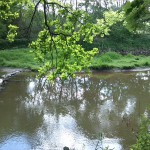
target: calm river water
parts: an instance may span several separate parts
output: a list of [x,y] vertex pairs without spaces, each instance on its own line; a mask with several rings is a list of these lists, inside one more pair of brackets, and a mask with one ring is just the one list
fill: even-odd
[[23,73],[11,78],[7,84],[5,84],[4,88],[0,90],[0,150],[62,150],[65,145],[76,150],[95,150],[96,146],[99,149],[109,146],[109,148],[114,148],[114,150],[129,150],[129,147],[135,142],[138,129],[138,124],[141,114],[147,114],[147,107],[150,106],[150,71],[108,73],[106,72],[100,73],[95,73],[90,77],[84,75],[80,75],[75,79],[70,79],[62,84],[58,81],[52,85],[45,82],[45,79],[41,80],[37,80],[34,73]]

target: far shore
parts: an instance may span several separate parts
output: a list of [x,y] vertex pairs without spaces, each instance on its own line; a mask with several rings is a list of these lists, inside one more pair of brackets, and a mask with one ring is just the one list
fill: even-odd
[[[150,56],[144,55],[138,55],[140,56],[133,55],[130,53],[129,53],[126,55],[122,55],[118,53],[112,51],[108,51],[108,52],[96,55],[91,61],[91,64],[89,68],[92,72],[122,72],[141,71],[145,71],[150,70]],[[33,58],[35,58],[34,52],[33,54],[31,51],[31,49],[27,48],[21,48],[23,49],[8,50],[0,51],[0,72],[5,72],[8,73],[18,71],[33,71],[37,72],[40,67],[44,65],[40,63],[40,62]],[[83,71],[79,72],[82,73],[86,73]],[[47,60],[50,61],[52,60]],[[2,73],[0,75],[1,76]]]

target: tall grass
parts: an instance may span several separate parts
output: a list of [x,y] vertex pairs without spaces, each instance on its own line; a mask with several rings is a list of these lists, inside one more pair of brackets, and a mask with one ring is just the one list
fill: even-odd
[[124,56],[115,52],[107,52],[104,54],[96,56],[92,62],[91,63],[91,68],[94,69],[111,69],[115,68],[122,69],[130,69],[138,67],[150,67],[150,56],[135,56],[131,54],[126,55]]
[[0,53],[0,66],[8,67],[23,68],[33,69],[37,69],[39,65],[39,63],[35,61],[34,57],[35,57],[33,53],[30,52],[31,49],[25,48],[27,49],[23,49],[7,50],[1,50]]

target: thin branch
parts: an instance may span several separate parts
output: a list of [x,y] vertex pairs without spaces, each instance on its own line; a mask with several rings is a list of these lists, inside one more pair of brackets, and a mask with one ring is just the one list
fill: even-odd
[[40,5],[41,0],[39,0],[37,4],[35,6],[33,14],[29,25],[28,28],[30,31],[34,18],[35,14],[37,10],[39,3]]
[[51,4],[53,5],[58,3],[52,3],[54,2],[50,3],[46,2],[46,0],[44,0],[44,12],[45,26],[46,26],[48,30],[50,35],[53,36],[61,35],[66,36],[72,36],[69,34],[65,34],[61,32],[60,33],[52,32],[50,26],[48,24],[47,11],[46,13],[47,8],[46,10],[47,3],[48,5]]

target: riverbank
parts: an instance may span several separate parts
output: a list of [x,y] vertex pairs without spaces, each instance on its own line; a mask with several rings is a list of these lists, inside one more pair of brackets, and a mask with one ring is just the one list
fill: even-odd
[[38,70],[38,69],[40,65],[41,64],[34,59],[35,57],[33,53],[31,53],[31,49],[27,48],[21,48],[19,49],[15,49],[1,50],[0,53],[0,67],[4,67],[19,68],[34,70]]
[[94,58],[91,64],[91,68],[95,70],[111,70],[113,69],[118,70],[116,69],[122,70],[126,70],[140,68],[146,68],[150,67],[150,56],[141,55],[137,56],[130,54],[130,53],[126,55],[122,55],[118,53],[114,52],[106,52],[105,54],[99,55]]
[[[106,52],[105,54],[97,55],[91,62],[91,66],[89,67],[93,70],[121,70],[141,68],[149,68],[150,66],[150,56],[141,55],[137,56],[131,54],[123,55],[120,54],[115,52]],[[33,53],[31,53],[31,49],[27,48],[23,49],[5,50],[1,50],[0,53],[0,67],[9,67],[18,68],[29,69],[35,71],[37,71],[39,67],[41,64],[34,59],[34,57],[35,57]]]

